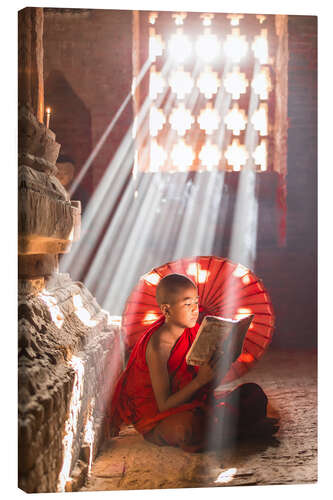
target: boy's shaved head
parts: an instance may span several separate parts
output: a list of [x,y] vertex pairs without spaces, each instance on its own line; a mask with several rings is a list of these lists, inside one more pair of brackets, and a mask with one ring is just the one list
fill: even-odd
[[159,305],[163,304],[172,303],[179,292],[190,287],[196,288],[196,286],[191,279],[184,275],[173,273],[175,274],[170,274],[162,278],[158,284],[156,290],[156,299]]

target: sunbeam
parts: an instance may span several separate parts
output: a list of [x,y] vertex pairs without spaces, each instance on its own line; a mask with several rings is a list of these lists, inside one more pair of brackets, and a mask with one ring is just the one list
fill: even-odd
[[98,154],[112,131],[115,125],[131,100],[133,93],[142,80],[150,66],[149,58],[144,64],[139,74],[136,79],[134,88],[132,88],[119,108],[108,126],[105,131],[100,138],[97,144],[86,161],[81,170],[80,173],[74,181],[69,191],[70,197],[74,193],[78,186],[81,182],[87,171]]
[[182,208],[186,199],[184,201],[184,193],[188,175],[187,171],[173,174],[166,174],[162,200],[159,208],[156,231],[153,237],[154,244],[154,252],[151,252],[150,259],[145,265],[145,272],[168,259],[172,258],[172,250],[174,246],[174,240],[179,236],[176,229],[177,221],[181,219]]
[[[258,143],[258,134],[251,122],[246,126],[245,145],[249,155],[248,160],[240,175],[234,214],[229,254],[229,258],[235,262],[239,262],[248,267],[253,268],[255,263],[256,255],[258,212],[258,201],[256,195],[256,186],[257,176],[254,166],[253,154]],[[252,89],[249,103],[248,116],[252,116],[258,105],[259,98]],[[253,73],[254,79],[260,71],[260,64],[256,60]]]
[[[150,163],[149,139],[152,132],[149,128],[149,118],[153,102],[157,118],[169,117],[178,102],[175,90],[168,92],[166,84],[153,101],[148,93],[135,118],[134,130],[128,130],[92,198],[83,217],[81,242],[70,253],[61,259],[61,266],[66,272],[70,267],[72,276],[85,275],[85,282],[92,290],[103,307],[113,314],[121,314],[125,302],[132,288],[141,275],[163,262],[187,256],[211,254],[216,242],[216,232],[222,199],[225,173],[221,171],[211,171],[203,153],[197,160],[202,162],[196,168],[208,170],[190,176],[177,165],[172,149],[178,134],[171,126],[168,133],[163,136],[162,145],[165,151],[171,152],[164,168],[175,173],[157,173]],[[257,143],[256,125],[250,122],[246,124],[245,145],[249,155],[247,164],[241,171],[233,221],[229,257],[251,267],[255,259],[258,209],[255,193],[256,174],[253,170],[253,156]],[[222,151],[232,135],[224,120],[230,107],[232,95],[225,82],[235,69],[230,58],[225,62],[213,109],[218,111],[221,121],[214,135],[215,141],[206,140],[205,148],[216,144],[217,151]],[[128,95],[87,161],[82,172],[87,170],[130,100]],[[201,93],[195,85],[190,92],[184,94],[182,104],[189,113],[193,113]],[[159,73],[165,82],[170,82],[174,65],[171,57],[167,57]],[[155,60],[147,59],[134,83],[138,86],[149,69],[154,67]],[[252,86],[248,112],[251,117],[257,108],[258,95]],[[197,81],[202,68],[198,57],[190,73],[193,82]],[[197,127],[191,138],[191,147],[196,151],[199,131]],[[254,69],[254,77],[258,74],[261,65],[257,62]],[[163,120],[160,125],[156,122],[157,129],[163,126]],[[82,181],[82,174],[75,182]]]
[[155,224],[156,210],[160,201],[160,197],[156,195],[156,186],[154,181],[150,183],[148,190],[143,199],[137,197],[138,205],[134,208],[135,218],[134,227],[129,231],[124,230],[120,236],[120,254],[115,248],[113,272],[111,266],[103,277],[109,285],[109,290],[104,300],[104,307],[108,309],[112,308],[112,314],[117,314],[117,311],[121,311],[130,290],[128,283],[131,283],[135,272],[136,262],[141,256],[149,244],[151,233],[154,229]]
[[88,262],[95,249],[96,244],[110,215],[112,208],[117,200],[123,186],[130,173],[133,161],[133,141],[129,130],[125,136],[113,159],[105,173],[96,191],[90,201],[82,220],[81,238],[79,244],[73,246],[73,250],[69,254],[65,254],[61,260],[61,268],[65,272],[71,271],[72,277],[80,276],[82,269]]
[[[90,265],[92,258],[96,259],[94,252],[105,230],[105,226],[108,221],[113,210],[118,210],[117,202],[122,190],[128,181],[128,177],[133,167],[134,158],[135,152],[134,148],[140,148],[148,133],[146,125],[146,120],[150,105],[150,100],[147,96],[136,118],[136,127],[139,131],[142,129],[144,133],[138,134],[139,139],[133,137],[132,127],[128,130],[109,165],[96,190],[89,202],[82,219],[81,237],[79,245],[73,245],[72,251],[68,254],[63,255],[60,263],[61,269],[65,272],[71,271],[72,277],[80,277],[88,264]],[[119,118],[124,107],[123,103],[99,143],[91,154],[84,167],[85,171],[90,167],[94,157],[96,156],[96,149],[100,150],[105,142],[108,133],[112,130],[111,125],[116,123],[116,117]],[[147,71],[148,60],[144,66],[136,83],[137,86]],[[77,181],[77,185],[83,177],[81,174]],[[159,98],[163,99],[163,95]]]
[[[130,235],[133,234],[133,228],[142,223],[148,215],[149,209],[149,203],[153,200],[154,189],[151,184],[151,180],[147,177],[142,178],[143,186],[138,192],[138,197],[134,200],[132,197],[132,203],[130,198],[125,220],[119,222],[120,226],[116,226],[117,220],[113,221],[110,225],[106,235],[104,236],[103,247],[97,254],[94,260],[94,265],[86,280],[95,280],[97,274],[99,283],[96,288],[96,293],[100,299],[104,299],[103,294],[115,286],[115,276],[121,263],[124,259],[124,255]],[[100,262],[99,258],[103,252],[106,257],[107,262]],[[117,314],[112,307],[111,314]],[[121,217],[122,212],[118,211]],[[105,303],[104,307],[108,309]],[[100,298],[99,293],[102,294]]]

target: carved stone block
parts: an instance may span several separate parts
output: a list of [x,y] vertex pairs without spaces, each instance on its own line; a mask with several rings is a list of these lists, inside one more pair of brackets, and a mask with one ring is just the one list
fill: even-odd
[[[87,475],[88,465],[81,460],[88,453],[95,458],[102,436],[105,410],[110,401],[114,384],[122,367],[122,346],[119,327],[110,324],[108,314],[102,310],[92,295],[82,283],[73,282],[68,275],[55,273],[48,279],[44,278],[44,288],[29,295],[25,293],[19,295],[19,366],[18,371],[19,387],[18,391],[19,425],[19,487],[27,492],[77,490],[83,483]],[[89,418],[93,429],[93,441],[85,435]],[[68,432],[72,433],[72,443],[70,449],[66,448],[64,438]],[[79,396],[80,405],[74,404]],[[70,462],[69,469],[63,466]]]
[[25,165],[19,166],[18,184],[19,201],[18,212],[19,254],[55,254],[68,252],[72,242],[78,238],[80,225],[80,202],[70,202],[68,193],[55,176],[47,174]]
[[19,255],[18,262],[18,270],[19,278],[22,279],[27,278],[25,279],[31,278],[35,279],[41,277],[48,276],[57,271],[58,269],[58,254],[33,254],[31,255]]
[[60,144],[55,142],[55,134],[48,128],[44,124],[39,122],[32,112],[25,106],[20,106],[18,113],[18,148],[19,154],[28,153],[38,157],[40,157],[53,164],[55,164],[59,154]]

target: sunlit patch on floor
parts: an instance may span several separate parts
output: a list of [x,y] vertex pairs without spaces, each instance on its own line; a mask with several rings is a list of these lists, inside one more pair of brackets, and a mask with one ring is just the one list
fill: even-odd
[[214,482],[215,483],[227,483],[231,481],[234,477],[237,471],[237,468],[229,468],[229,469],[222,471]]

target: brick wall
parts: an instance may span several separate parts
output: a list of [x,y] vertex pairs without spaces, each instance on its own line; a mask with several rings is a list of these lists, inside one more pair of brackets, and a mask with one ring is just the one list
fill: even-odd
[[271,233],[269,212],[273,215],[273,203],[265,215],[260,210],[259,221],[259,233],[257,271],[270,291],[277,316],[276,331],[272,346],[300,349],[316,348],[317,311],[317,137],[317,18],[313,16],[290,16],[288,24],[290,57],[288,75],[288,85],[289,89],[288,106],[289,128],[288,132],[287,221],[287,247],[279,248],[265,239],[265,234]]
[[[271,347],[290,349],[314,349],[317,345],[317,166],[317,19],[313,16],[289,16],[288,24],[290,57],[288,71],[288,109],[289,127],[288,131],[287,186],[287,239],[285,247],[279,247],[278,238],[278,223],[279,217],[276,201],[278,178],[277,173],[265,173],[257,177],[259,212],[257,248],[257,256],[254,270],[263,281],[271,296],[276,316],[276,328]],[[226,256],[229,250],[232,220],[237,190],[237,174],[227,173],[225,179],[225,199],[222,204],[213,252]]]
[[[131,89],[132,77],[132,38],[131,34],[132,24],[132,12],[117,10],[61,9],[46,8],[44,12],[44,54],[45,105],[53,107],[50,125],[57,136],[57,140],[62,146],[60,152],[72,158],[76,166],[76,174],[80,171],[90,152],[94,148]],[[79,195],[88,199],[91,192],[98,184],[121,141],[130,126],[133,116],[130,102],[118,121],[105,145],[95,159],[86,177],[80,190],[73,194],[74,199],[81,199]]]

